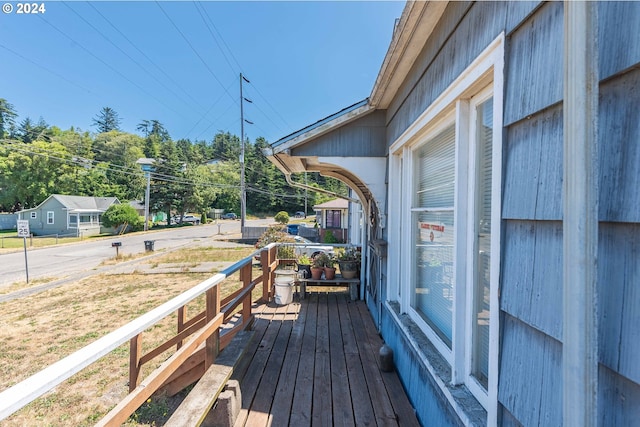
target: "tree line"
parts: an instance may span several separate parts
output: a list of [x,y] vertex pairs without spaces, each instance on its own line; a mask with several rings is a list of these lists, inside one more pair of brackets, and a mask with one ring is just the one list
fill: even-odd
[[[139,161],[143,159],[153,159],[150,177],[150,206],[152,211],[163,211],[169,216],[186,212],[207,213],[213,208],[240,213],[240,167],[241,139],[228,132],[219,131],[209,140],[192,141],[188,139],[173,140],[164,125],[156,120],[141,120],[136,129],[140,134],[125,132],[120,129],[120,120],[116,111],[106,106],[92,119],[95,132],[72,128],[65,130],[49,125],[41,118],[36,122],[27,117],[20,121],[14,106],[0,97],[0,212],[12,212],[35,207],[52,194],[62,194],[101,197],[116,197],[122,202],[136,200],[143,201],[147,182]],[[266,159],[262,150],[270,145],[264,138],[259,137],[254,141],[245,140],[245,177],[247,196],[247,213],[255,215],[270,215],[279,211],[303,211],[306,198],[308,209],[331,198],[320,193],[289,187],[281,172]],[[310,172],[306,178],[309,185],[346,195],[348,189],[342,182]],[[297,177],[297,181],[304,181],[305,177]]]

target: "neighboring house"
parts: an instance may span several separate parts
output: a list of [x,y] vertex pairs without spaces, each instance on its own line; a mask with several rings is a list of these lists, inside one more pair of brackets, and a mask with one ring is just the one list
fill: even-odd
[[320,232],[320,241],[324,241],[325,234],[330,231],[339,241],[347,242],[348,238],[348,226],[349,202],[344,199],[335,199],[324,203],[312,206],[316,214],[316,220],[319,226]]
[[[144,218],[145,214],[145,206],[144,201],[137,200],[129,201],[129,205],[133,207],[139,215]],[[151,212],[149,218],[152,223],[165,222],[167,218],[166,213],[162,212]]]
[[0,214],[0,230],[15,230],[17,227],[17,222],[18,216],[17,214],[1,213]]
[[29,220],[30,231],[35,235],[70,235],[85,236],[98,235],[105,231],[102,226],[101,216],[112,204],[121,204],[116,197],[95,197],[60,195],[51,195],[37,207],[18,211],[19,219]]
[[[363,295],[386,343],[394,350],[396,368],[423,425],[555,426],[572,425],[632,426],[640,421],[640,193],[640,119],[640,69],[640,2],[407,2],[370,97],[274,143],[265,153],[285,175],[314,171],[346,182],[363,205]],[[598,156],[594,162],[581,160],[585,150]],[[596,185],[580,187],[576,182],[590,178]],[[592,46],[578,45],[580,36],[591,42]],[[584,226],[591,213],[593,226]]]

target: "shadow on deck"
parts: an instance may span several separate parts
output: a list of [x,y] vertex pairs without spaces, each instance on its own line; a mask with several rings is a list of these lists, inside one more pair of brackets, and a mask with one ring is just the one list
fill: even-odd
[[419,426],[414,411],[395,372],[385,373],[380,370],[378,353],[382,343],[364,301],[350,301],[348,293],[312,293],[305,299],[281,307],[271,303],[253,307],[256,318],[254,326],[255,334],[232,377],[239,381],[242,394],[242,409],[235,426],[344,426],[382,426]]

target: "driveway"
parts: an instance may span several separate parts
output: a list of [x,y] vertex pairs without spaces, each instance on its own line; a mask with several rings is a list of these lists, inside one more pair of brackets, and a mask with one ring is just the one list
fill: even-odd
[[[111,243],[120,242],[119,253],[123,255],[145,253],[145,241],[153,241],[154,251],[172,250],[182,246],[195,244],[212,245],[220,245],[229,244],[223,240],[240,237],[240,221],[224,220],[215,224],[181,227],[179,228],[118,236],[44,248],[27,249],[27,261],[30,282],[37,280],[59,280],[78,273],[95,270],[105,261],[114,258],[117,252]],[[16,282],[24,282],[26,278],[24,250],[0,255],[0,288],[8,286]],[[272,219],[247,221],[247,226],[261,226],[272,222]]]

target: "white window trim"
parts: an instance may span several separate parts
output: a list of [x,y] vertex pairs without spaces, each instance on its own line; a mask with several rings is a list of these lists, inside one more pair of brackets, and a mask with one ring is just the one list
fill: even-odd
[[[477,161],[469,161],[477,157],[477,139],[466,137],[464,150],[467,154],[468,176],[467,181],[469,185],[465,196],[467,215],[466,234],[467,238],[463,257],[465,266],[475,265],[475,234],[476,209],[475,199],[478,195],[469,188],[476,188],[475,181],[477,174]],[[462,318],[466,321],[465,330],[465,347],[471,353],[473,346],[473,325],[474,319],[473,312],[474,308],[475,272],[472,268],[468,268],[464,277],[466,291],[465,312],[467,316]],[[483,90],[475,95],[473,99],[459,102],[466,116],[461,118],[467,126],[469,136],[475,134],[477,117],[476,107],[493,96],[493,86]],[[471,374],[472,368],[472,356],[464,358],[464,382],[472,393],[486,409],[488,406],[488,393]],[[492,224],[491,228],[492,232],[491,260],[492,264],[497,247],[499,255],[499,246],[494,248],[493,243],[494,222],[496,213],[493,209],[494,203],[500,204],[500,174],[496,177],[493,160],[493,151],[492,153]],[[493,268],[490,267],[491,291],[499,284],[493,280]],[[490,327],[493,320],[491,316],[497,307],[493,305],[491,300]],[[494,180],[498,180],[498,189],[496,195],[496,184]],[[497,129],[502,129],[494,127],[494,135]],[[497,123],[494,117],[493,126]],[[496,106],[494,98],[494,112]],[[498,222],[498,234],[499,232],[499,220]]]
[[30,219],[37,219],[37,212],[34,211],[30,213]]
[[[466,101],[489,84],[492,84],[493,102],[492,198],[492,210],[491,263],[489,368],[488,389],[486,393],[480,386],[479,400],[488,413],[487,426],[497,426],[499,357],[499,321],[500,245],[502,166],[502,152],[504,72],[504,44],[505,36],[502,32],[472,63],[391,145],[389,149],[391,170],[402,180],[402,185],[390,186],[390,200],[397,202],[390,204],[390,215],[397,217],[405,224],[411,224],[411,196],[401,188],[412,188],[411,157],[411,147],[424,141],[425,136],[433,132],[434,126],[451,115],[455,107],[456,121],[456,141],[469,141],[468,128],[469,105]],[[452,350],[449,359],[452,369],[452,384],[471,383],[467,380],[468,368],[467,341],[470,330],[466,323],[468,318],[466,290],[468,286],[465,282],[465,292],[461,295],[454,290]],[[410,313],[410,294],[400,288],[400,283],[411,283],[411,270],[399,267],[400,261],[410,259],[412,236],[410,227],[403,228],[397,223],[393,229],[401,238],[395,240],[401,250],[392,252],[388,259],[390,276],[397,278],[388,296],[391,300],[397,295],[402,313]],[[456,143],[456,150],[456,172],[456,206],[454,219],[457,233],[464,233],[468,225],[465,221],[459,222],[457,216],[462,208],[467,209],[468,161],[468,148]],[[464,262],[457,262],[454,279],[468,277]],[[436,347],[441,340],[422,322],[421,328]],[[458,260],[466,260],[466,245],[462,244],[455,251]],[[461,310],[466,316],[456,316]],[[446,359],[446,352],[441,352]],[[474,390],[469,390],[478,397]],[[456,242],[460,241],[456,235]]]
[[47,211],[47,225],[50,225],[55,224],[55,212],[53,211]]

